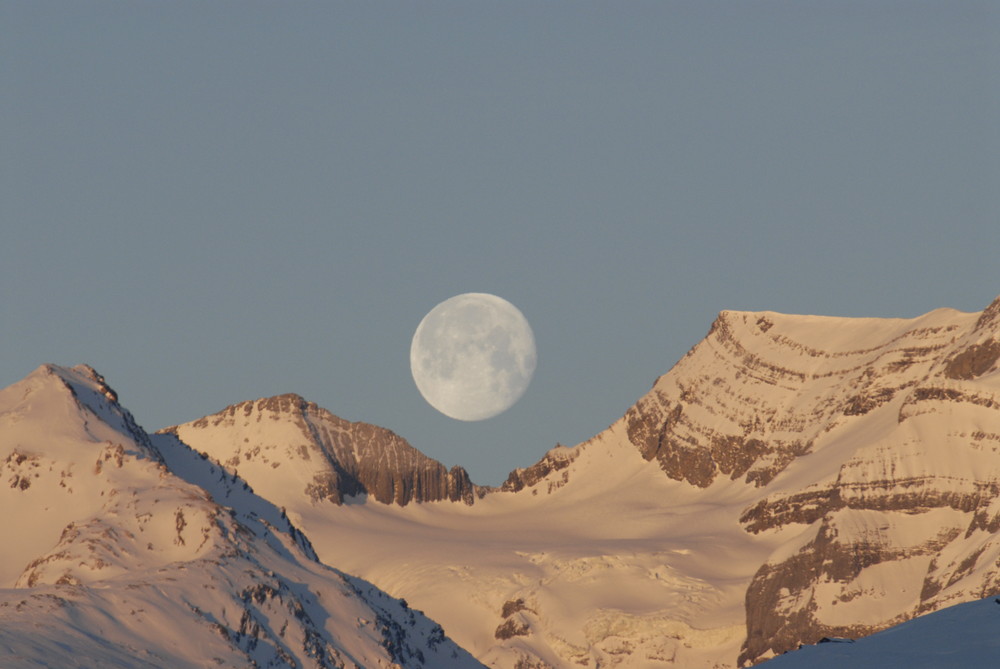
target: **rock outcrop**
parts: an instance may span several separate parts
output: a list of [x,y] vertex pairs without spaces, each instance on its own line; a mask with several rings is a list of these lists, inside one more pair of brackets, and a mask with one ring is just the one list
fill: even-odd
[[[513,470],[501,486],[501,490],[507,492],[517,492],[523,489],[534,485],[556,472],[566,469],[573,461],[576,453],[572,450],[560,445],[550,451],[540,460],[532,466]],[[550,479],[550,487],[554,488],[559,482]],[[560,482],[564,483],[568,477]]]

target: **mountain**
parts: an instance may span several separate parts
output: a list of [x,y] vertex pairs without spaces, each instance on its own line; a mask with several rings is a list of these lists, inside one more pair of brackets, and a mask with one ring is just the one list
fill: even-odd
[[[830,638],[858,638],[888,629],[923,629],[920,617],[938,611],[953,629],[967,619],[960,605],[1000,591],[1000,297],[979,314],[940,309],[914,319],[839,318],[728,311],[720,314],[705,337],[608,429],[574,448],[556,447],[495,489],[475,486],[461,468],[447,469],[384,428],[344,420],[293,394],[256,400],[150,436],[139,426],[102,377],[90,368],[46,365],[0,393],[0,533],[0,665],[5,667],[384,666],[423,667],[730,667],[791,662],[796,648]],[[859,641],[800,651],[830,656],[868,646]]]
[[[751,665],[822,638],[867,635],[928,612],[1000,591],[1000,297],[979,314],[940,309],[914,319],[842,318],[722,311],[705,337],[608,430],[573,448],[557,447],[532,466],[516,470],[498,490],[449,485],[437,468],[429,494],[390,496],[365,482],[357,486],[338,474],[366,447],[344,428],[334,449],[303,427],[302,410],[259,411],[281,399],[257,400],[164,433],[241,475],[309,536],[320,558],[410,601],[442,623],[457,642],[487,665],[501,667],[645,666],[728,667]],[[381,474],[394,481],[416,481],[415,468],[401,457],[402,467]],[[332,494],[316,495],[311,487],[317,474],[334,471]]]
[[183,441],[200,444],[203,451],[229,469],[242,471],[245,478],[257,481],[256,487],[266,497],[289,488],[313,501],[327,500],[339,505],[352,496],[367,495],[380,502],[405,506],[409,503],[448,500],[470,504],[484,491],[472,484],[466,471],[457,465],[449,471],[440,463],[424,455],[391,431],[369,424],[344,420],[293,393],[229,406],[220,412],[185,425],[166,429]]
[[87,366],[68,368],[46,365],[0,393],[0,500],[0,534],[5,538],[0,563],[0,665],[7,667],[472,667],[481,665],[446,637],[440,625],[364,581],[320,563],[309,541],[276,506],[256,495],[245,482],[178,443],[158,437],[156,444],[136,423],[101,376]]

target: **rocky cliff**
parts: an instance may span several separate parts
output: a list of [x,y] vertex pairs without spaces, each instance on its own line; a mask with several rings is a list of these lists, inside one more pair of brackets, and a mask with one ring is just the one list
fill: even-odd
[[448,500],[471,505],[482,491],[472,484],[466,471],[457,466],[450,469],[423,454],[393,432],[370,424],[344,420],[295,394],[287,394],[233,405],[215,414],[165,430],[195,449],[205,453],[232,471],[240,471],[263,494],[289,486],[301,489],[306,496],[316,502],[325,500],[338,505],[353,497],[367,495],[382,503],[405,506],[409,503]]

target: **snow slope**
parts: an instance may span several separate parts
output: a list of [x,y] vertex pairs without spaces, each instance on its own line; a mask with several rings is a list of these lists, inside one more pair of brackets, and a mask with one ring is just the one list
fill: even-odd
[[996,666],[1000,652],[1000,601],[993,596],[985,599],[956,605],[909,621],[862,639],[830,639],[826,642],[791,651],[761,665],[765,669],[841,669],[848,666],[854,669],[955,669]]
[[164,667],[245,666],[352,667],[468,667],[480,665],[445,636],[440,626],[370,584],[319,563],[308,540],[272,504],[256,496],[245,483],[177,443],[160,437],[154,446],[97,372],[83,365],[70,369],[47,365],[0,393],[0,476],[1,534],[4,538],[0,568],[0,667]]
[[999,299],[980,314],[941,309],[915,319],[854,319],[723,311],[705,338],[607,431],[574,448],[556,448],[534,466],[513,472],[504,487],[461,505],[445,500],[418,504],[379,503],[362,493],[335,502],[304,494],[304,482],[273,486],[274,463],[254,456],[254,449],[277,444],[271,430],[288,419],[274,412],[227,424],[215,416],[169,429],[177,438],[219,463],[230,461],[239,445],[239,474],[255,487],[267,486],[267,496],[310,536],[320,558],[371,581],[395,596],[403,596],[444,624],[456,641],[489,666],[730,667],[754,663],[827,635],[865,635],[937,608],[1000,590],[1000,500],[1000,305]]

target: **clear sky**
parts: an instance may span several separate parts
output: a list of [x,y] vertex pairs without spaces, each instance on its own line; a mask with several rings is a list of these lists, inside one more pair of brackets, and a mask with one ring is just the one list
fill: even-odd
[[[558,442],[572,446],[609,426],[700,338],[723,308],[853,316],[912,317],[942,306],[978,312],[1000,293],[1000,4],[994,2],[467,2],[59,2],[3,0],[0,17],[0,387],[13,383],[44,362],[94,365],[148,431],[191,420],[239,401],[293,391],[343,417],[387,426],[447,465],[462,464],[477,483],[498,484],[511,468],[530,465]],[[531,322],[539,349],[534,383],[514,409],[487,421],[463,424],[439,414],[421,399],[408,368],[410,338],[423,315],[440,301],[463,292],[492,292],[514,303]]]

